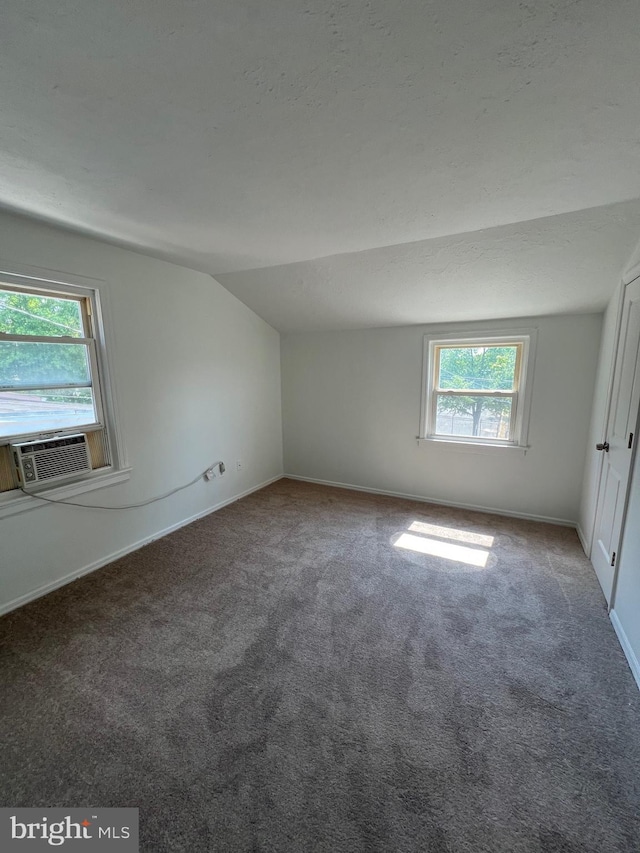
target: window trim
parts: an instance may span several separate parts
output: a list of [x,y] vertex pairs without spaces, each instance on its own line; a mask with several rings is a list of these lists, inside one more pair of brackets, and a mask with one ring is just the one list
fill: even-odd
[[[418,443],[427,442],[433,444],[445,445],[452,449],[476,450],[482,452],[489,450],[517,449],[525,451],[529,448],[528,439],[537,335],[537,328],[507,328],[498,329],[484,329],[429,333],[424,336],[420,427]],[[517,392],[506,392],[515,399],[515,420],[512,420],[511,436],[509,440],[501,440],[470,436],[446,436],[435,433],[435,408],[437,397],[435,386],[437,371],[435,353],[436,347],[457,345],[465,346],[476,345],[481,346],[491,345],[522,344],[519,379]]]
[[[113,338],[108,283],[103,279],[83,277],[74,274],[0,261],[0,284],[10,289],[36,291],[44,296],[65,295],[88,299],[91,307],[89,321],[92,334],[90,350],[95,361],[95,383],[101,394],[95,394],[98,422],[91,425],[30,433],[0,438],[0,446],[19,440],[36,440],[53,434],[62,435],[104,429],[109,450],[110,464],[60,484],[42,485],[38,490],[52,497],[66,498],[129,480],[131,471],[121,429],[118,400],[112,379],[113,373],[110,355],[115,349]],[[43,502],[31,499],[18,490],[11,490],[0,494],[0,518],[44,506]]]

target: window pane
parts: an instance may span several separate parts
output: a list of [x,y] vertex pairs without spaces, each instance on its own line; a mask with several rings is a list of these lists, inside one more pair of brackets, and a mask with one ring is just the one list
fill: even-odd
[[85,344],[70,344],[0,341],[0,387],[16,388],[46,384],[60,385],[65,384],[82,384],[90,382],[88,351]]
[[471,346],[439,347],[440,355],[438,385],[439,389],[502,390],[514,390],[516,359],[518,346],[511,346]]
[[512,399],[481,396],[452,396],[437,395],[436,435],[463,436],[472,436],[486,439],[509,440],[512,405]]
[[37,391],[18,391],[0,392],[0,437],[39,432],[50,431],[71,427],[96,423],[96,415],[92,388],[81,389],[53,389]]
[[63,336],[84,337],[81,303],[77,300],[54,297],[47,297],[24,293],[19,293],[0,289],[0,332],[16,335],[20,334],[40,336]]

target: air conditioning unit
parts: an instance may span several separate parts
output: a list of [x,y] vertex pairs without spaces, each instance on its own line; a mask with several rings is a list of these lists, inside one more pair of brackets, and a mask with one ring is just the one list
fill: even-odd
[[66,479],[92,470],[91,462],[86,434],[77,434],[40,440],[11,444],[11,449],[20,482],[23,486],[35,483]]

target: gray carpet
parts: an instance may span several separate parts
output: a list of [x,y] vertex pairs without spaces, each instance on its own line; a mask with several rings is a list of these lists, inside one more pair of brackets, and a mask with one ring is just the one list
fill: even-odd
[[[11,806],[139,806],[143,851],[275,851],[479,853],[637,853],[640,847],[640,697],[605,611],[602,595],[573,530],[283,480],[1,619],[2,659],[0,804]],[[471,549],[442,557],[420,553],[434,544]],[[487,561],[485,568],[458,561],[466,558]]]

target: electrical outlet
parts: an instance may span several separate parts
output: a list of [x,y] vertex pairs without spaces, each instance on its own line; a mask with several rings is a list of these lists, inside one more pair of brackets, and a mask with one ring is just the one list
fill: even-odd
[[243,469],[244,466],[242,460],[237,460],[236,465],[237,472],[238,471],[244,470]]
[[224,462],[218,462],[204,471],[203,476],[206,481],[210,481],[215,478],[223,476],[226,470]]

